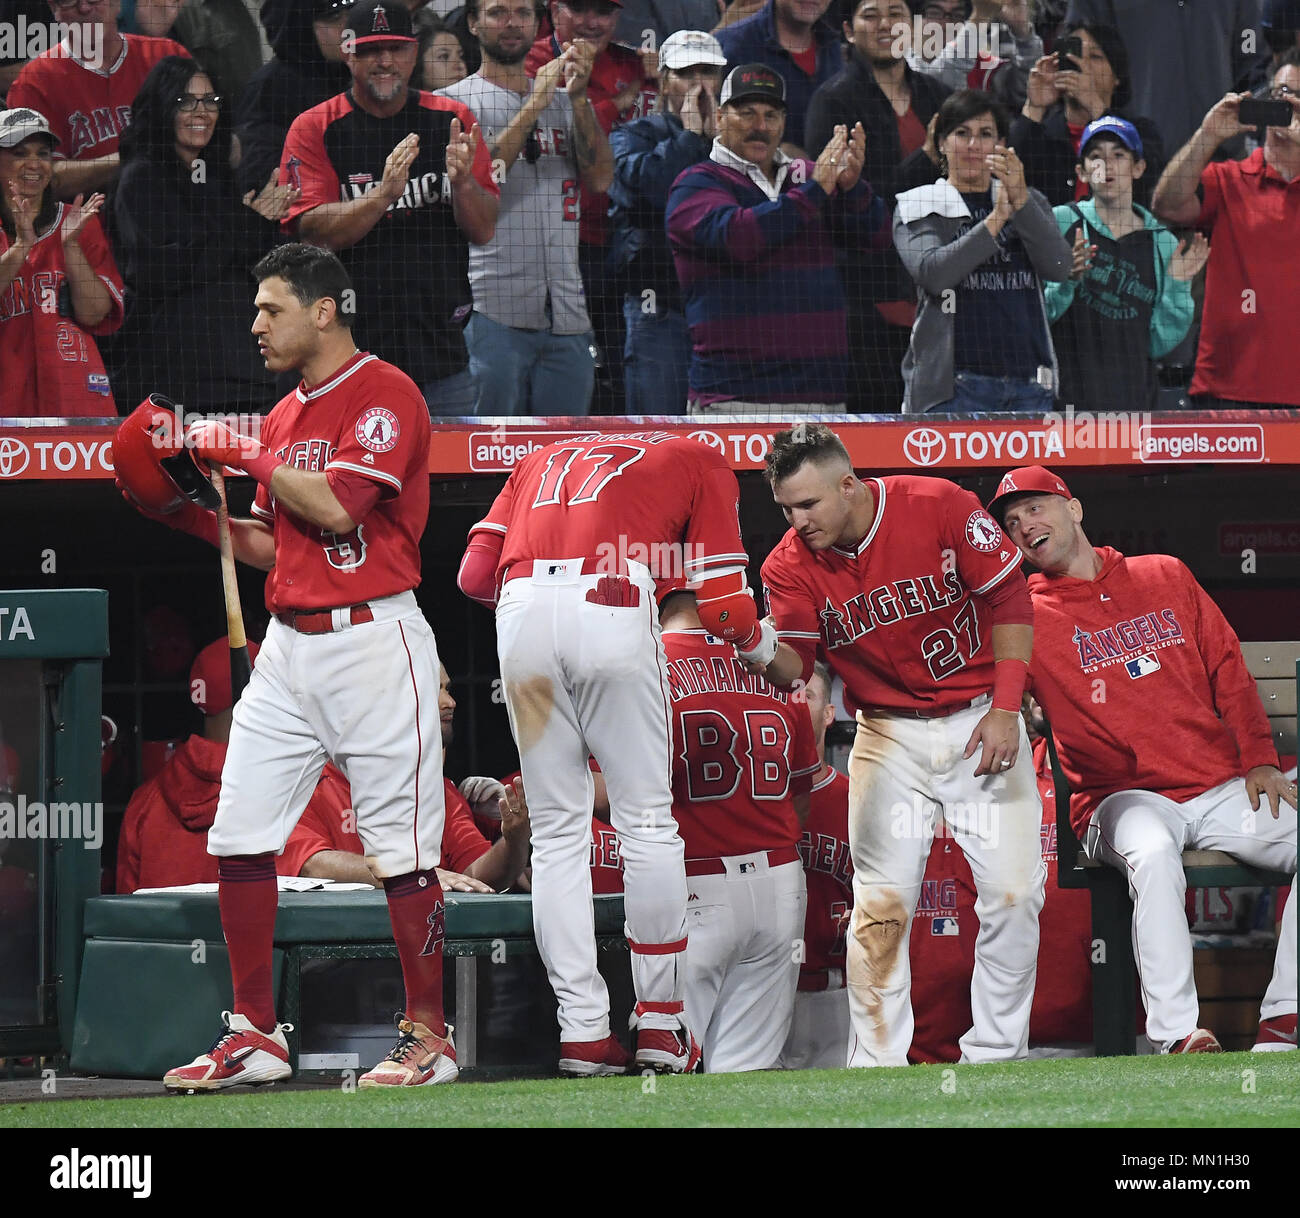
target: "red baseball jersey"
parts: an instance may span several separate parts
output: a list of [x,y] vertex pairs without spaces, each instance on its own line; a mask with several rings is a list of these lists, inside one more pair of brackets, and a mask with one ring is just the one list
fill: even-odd
[[381,496],[367,516],[346,536],[329,533],[278,508],[266,487],[259,484],[252,508],[253,515],[273,525],[276,562],[266,582],[266,602],[270,612],[334,608],[404,592],[418,585],[420,577],[419,542],[427,521],[429,500],[428,459],[431,431],[428,409],[420,391],[405,373],[367,353],[356,353],[327,381],[308,391],[302,383],[273,408],[262,428],[262,442],[280,459],[300,469],[361,475],[380,484]]
[[845,968],[845,938],[854,901],[852,884],[853,868],[848,841],[847,818],[849,783],[847,777],[832,768],[812,785],[809,817],[798,846],[805,872],[807,901],[804,936],[805,956],[801,971],[815,971]]
[[846,706],[852,711],[869,707],[901,710],[960,706],[992,691],[994,665],[991,642],[992,612],[980,598],[1007,579],[1020,579],[1021,555],[971,493],[944,479],[910,476],[867,479],[876,501],[876,515],[867,534],[852,550],[835,547],[815,553],[791,529],[764,562],[762,570],[769,611],[776,621],[779,638],[793,647],[803,660],[803,679],[809,678],[819,648],[844,684]]
[[1071,789],[1071,824],[1082,839],[1096,804],[1108,794],[1127,789],[1150,790],[1180,803],[1262,765],[1277,765],[1269,723],[1241,653],[1239,640],[1219,609],[1178,559],[1163,554],[1126,558],[1114,548],[1101,547],[1102,568],[1095,581],[1034,575],[1028,581],[1035,608],[1035,636],[1029,683],[1051,722],[1061,764]]
[[809,792],[819,764],[807,704],[744,670],[731,645],[700,630],[671,630],[663,633],[673,717],[673,811],[688,859],[745,854],[795,845],[801,835],[792,798]]
[[[350,787],[343,775],[331,765],[326,767],[316,793],[292,832],[283,852],[276,861],[278,875],[298,876],[308,859],[321,851],[332,850],[361,855],[366,852],[356,829],[356,817],[351,805]],[[461,873],[489,850],[490,845],[476,827],[467,802],[450,780],[444,778],[445,818],[439,867]],[[331,799],[319,799],[323,790],[330,790]]]
[[611,825],[592,816],[592,836],[590,860],[593,894],[611,894],[624,892],[623,866],[617,834]]
[[511,565],[536,559],[592,558],[608,564],[608,574],[624,572],[627,560],[645,564],[661,586],[676,581],[694,582],[722,568],[741,569],[748,563],[739,528],[739,489],[736,477],[720,453],[688,437],[660,432],[583,434],[542,447],[519,462],[485,518],[470,529],[504,534],[498,580]]
[[[122,280],[98,216],[90,218],[77,237],[78,244],[111,299],[107,316],[94,327],[82,327],[73,316],[64,249],[59,234],[67,205],[59,204],[52,228],[38,239],[13,280],[0,293],[0,365],[5,370],[0,382],[0,414],[19,417],[106,417],[117,413],[108,378],[93,335],[108,335],[120,327],[124,314]],[[10,247],[8,237],[0,230],[0,254]]]
[[55,157],[83,161],[117,153],[121,133],[130,124],[132,104],[146,76],[157,62],[170,55],[189,56],[187,49],[171,39],[126,34],[114,62],[95,69],[69,56],[61,45],[44,52],[24,66],[8,93],[6,104],[11,108],[30,107],[43,115],[60,142],[55,149]]

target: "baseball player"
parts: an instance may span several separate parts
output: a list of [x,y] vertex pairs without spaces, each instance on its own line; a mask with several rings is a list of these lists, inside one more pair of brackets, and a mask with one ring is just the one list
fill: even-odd
[[805,957],[800,965],[792,1021],[778,1064],[785,1069],[840,1068],[845,1061],[849,1039],[849,1021],[845,982],[845,942],[853,900],[851,855],[848,842],[848,778],[825,762],[825,733],[835,719],[829,668],[819,660],[804,689],[819,763],[811,788],[810,811],[799,844],[807,891],[807,906],[803,936]]
[[690,1071],[701,1054],[684,1021],[686,881],[682,845],[671,815],[671,739],[666,668],[655,604],[656,579],[685,578],[698,595],[703,625],[757,659],[769,660],[776,643],[772,627],[760,625],[745,576],[747,560],[739,533],[737,479],[720,454],[687,437],[651,432],[579,435],[541,448],[519,462],[486,517],[472,528],[458,583],[466,594],[496,609],[500,668],[512,731],[517,742],[533,828],[533,909],[537,943],[558,999],[562,1072],[587,1075],[623,1072],[627,1055],[609,1030],[607,989],[597,974],[588,862],[593,783],[586,759],[593,754],[605,777],[624,866],[625,907],[638,1021],[636,1065],[662,1071]]
[[979,893],[980,928],[971,990],[973,1025],[960,1042],[966,1063],[1021,1058],[1026,1052],[1043,884],[1037,793],[1019,708],[1032,642],[1032,611],[1016,551],[972,495],[946,480],[905,476],[859,480],[838,437],[822,424],[777,433],[767,460],[767,478],[791,528],[763,564],[763,578],[779,641],[765,674],[780,687],[809,678],[818,647],[843,684],[858,725],[850,766],[849,834],[854,872],[855,903],[846,954],[852,1037],[849,1066],[903,1065],[912,1039],[908,937],[937,818],[941,815],[971,863]]
[[[442,1010],[443,899],[437,876],[444,817],[435,641],[412,592],[420,577],[419,540],[427,521],[430,426],[425,400],[406,374],[355,348],[342,302],[351,285],[336,256],[315,247],[290,243],[271,252],[253,269],[259,284],[253,330],[270,371],[300,370],[303,381],[265,418],[262,443],[208,420],[192,422],[185,439],[200,458],[246,471],[258,483],[250,519],[231,521],[236,557],[269,572],[265,596],[272,619],[249,684],[236,707],[209,850],[219,858],[220,905],[234,983],[234,1012],[211,1049],[163,1078],[170,1090],[215,1090],[289,1076],[284,1028],[276,1023],[271,983],[271,945],[277,898],[275,862],[330,757],[350,782],[358,830],[372,871],[384,884],[407,993],[396,1049],[358,1082],[363,1087],[438,1083],[455,1077],[455,1064],[441,1056],[451,1041]],[[215,543],[214,517],[188,502],[171,523]]]
[[775,689],[765,679],[745,672],[732,647],[704,630],[693,594],[674,590],[665,596],[660,612],[673,720],[673,811],[685,848],[687,881],[686,1015],[703,1049],[706,1074],[776,1068],[790,1026],[801,957],[806,891],[797,842],[808,817],[810,793],[819,764],[808,707],[802,696]]
[[[1037,572],[1030,581],[1038,629],[1030,675],[1034,693],[1048,716],[1071,792],[1071,822],[1089,856],[1123,869],[1134,904],[1133,941],[1147,1018],[1146,1035],[1162,1053],[1220,1052],[1214,1033],[1200,1027],[1185,906],[1184,848],[1222,850],[1252,865],[1294,873],[1297,859],[1296,786],[1281,773],[1266,716],[1234,633],[1221,612],[1180,561],[1164,554],[1127,558],[1112,547],[1092,547],[1082,528],[1083,507],[1057,475],[1042,467],[1024,467],[1005,474],[989,507]],[[1256,1051],[1296,1049],[1296,915],[1293,883],[1279,935],[1274,973],[1262,1004]]]

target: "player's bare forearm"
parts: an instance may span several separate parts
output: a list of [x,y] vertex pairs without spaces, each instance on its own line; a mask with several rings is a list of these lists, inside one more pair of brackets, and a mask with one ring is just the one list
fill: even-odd
[[490,241],[494,235],[499,203],[498,197],[483,188],[471,175],[452,187],[453,215],[460,230],[472,244],[483,245]]
[[383,217],[392,200],[380,190],[376,189],[353,201],[323,204],[301,215],[298,221],[298,236],[301,241],[334,251],[349,248],[364,238]]
[[589,100],[584,96],[573,103],[574,122],[573,126],[574,150],[583,184],[594,192],[606,192],[613,180],[614,161],[609,139],[597,120]]
[[80,325],[88,328],[98,325],[110,312],[112,299],[108,290],[87,259],[78,241],[74,238],[63,245],[65,266],[70,292],[73,316]]
[[778,641],[776,653],[772,661],[765,668],[764,675],[771,684],[780,688],[790,688],[803,675],[803,661],[797,652],[789,645]]
[[1201,211],[1197,191],[1201,176],[1218,146],[1218,140],[1199,129],[1166,167],[1153,194],[1152,209],[1158,217],[1172,224],[1192,224]]
[[510,841],[503,837],[492,844],[491,848],[466,868],[465,874],[477,879],[491,887],[495,891],[500,892],[512,886],[517,878],[527,865],[529,857],[529,842],[527,836],[522,840]]
[[993,655],[995,661],[1007,659],[1021,660],[1027,664],[1031,659],[1033,643],[1033,629],[1032,625],[1016,624],[994,624],[991,631]]
[[335,495],[324,472],[303,470],[289,465],[279,465],[271,477],[270,489],[277,502],[278,508],[287,510],[297,517],[326,531],[342,536],[354,531],[356,525]]
[[0,291],[5,290],[17,275],[31,249],[31,244],[19,238],[0,256]]
[[230,522],[233,553],[237,561],[267,572],[275,566],[275,552],[273,532],[269,524],[255,518],[232,518]]
[[55,162],[53,180],[56,197],[67,202],[79,194],[84,195],[107,188],[116,178],[119,168],[119,156],[115,153],[104,157],[80,161],[60,160]]
[[328,879],[342,882],[368,884],[374,887],[379,886],[374,875],[369,869],[364,856],[345,851],[331,850],[322,850],[309,857],[304,863],[300,873],[302,877]]

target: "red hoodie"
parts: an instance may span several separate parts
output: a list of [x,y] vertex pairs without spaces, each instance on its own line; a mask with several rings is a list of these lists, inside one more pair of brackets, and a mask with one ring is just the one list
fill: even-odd
[[1094,581],[1034,574],[1028,581],[1035,608],[1034,645],[1029,681],[1051,724],[1071,792],[1071,823],[1081,839],[1098,801],[1119,790],[1142,789],[1183,802],[1262,765],[1277,765],[1269,724],[1232,627],[1182,562],[1166,554],[1126,558],[1112,547],[1099,547],[1102,569]]

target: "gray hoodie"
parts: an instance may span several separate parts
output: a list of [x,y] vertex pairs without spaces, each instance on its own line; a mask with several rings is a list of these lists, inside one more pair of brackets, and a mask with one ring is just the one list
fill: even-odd
[[[954,311],[943,307],[943,292],[959,290],[964,279],[998,252],[998,243],[982,222],[957,235],[972,216],[961,195],[946,179],[899,194],[893,224],[893,238],[902,263],[917,285],[918,310],[902,371],[906,387],[903,413],[920,413],[954,396]],[[1069,278],[1073,252],[1057,227],[1050,205],[1040,192],[1030,189],[1027,203],[1008,221],[1019,237],[1039,280],[1064,281]],[[1050,330],[1040,281],[1037,292],[1049,348]],[[1052,356],[1053,386],[1058,377],[1054,350]],[[992,183],[996,203],[1000,182]]]

